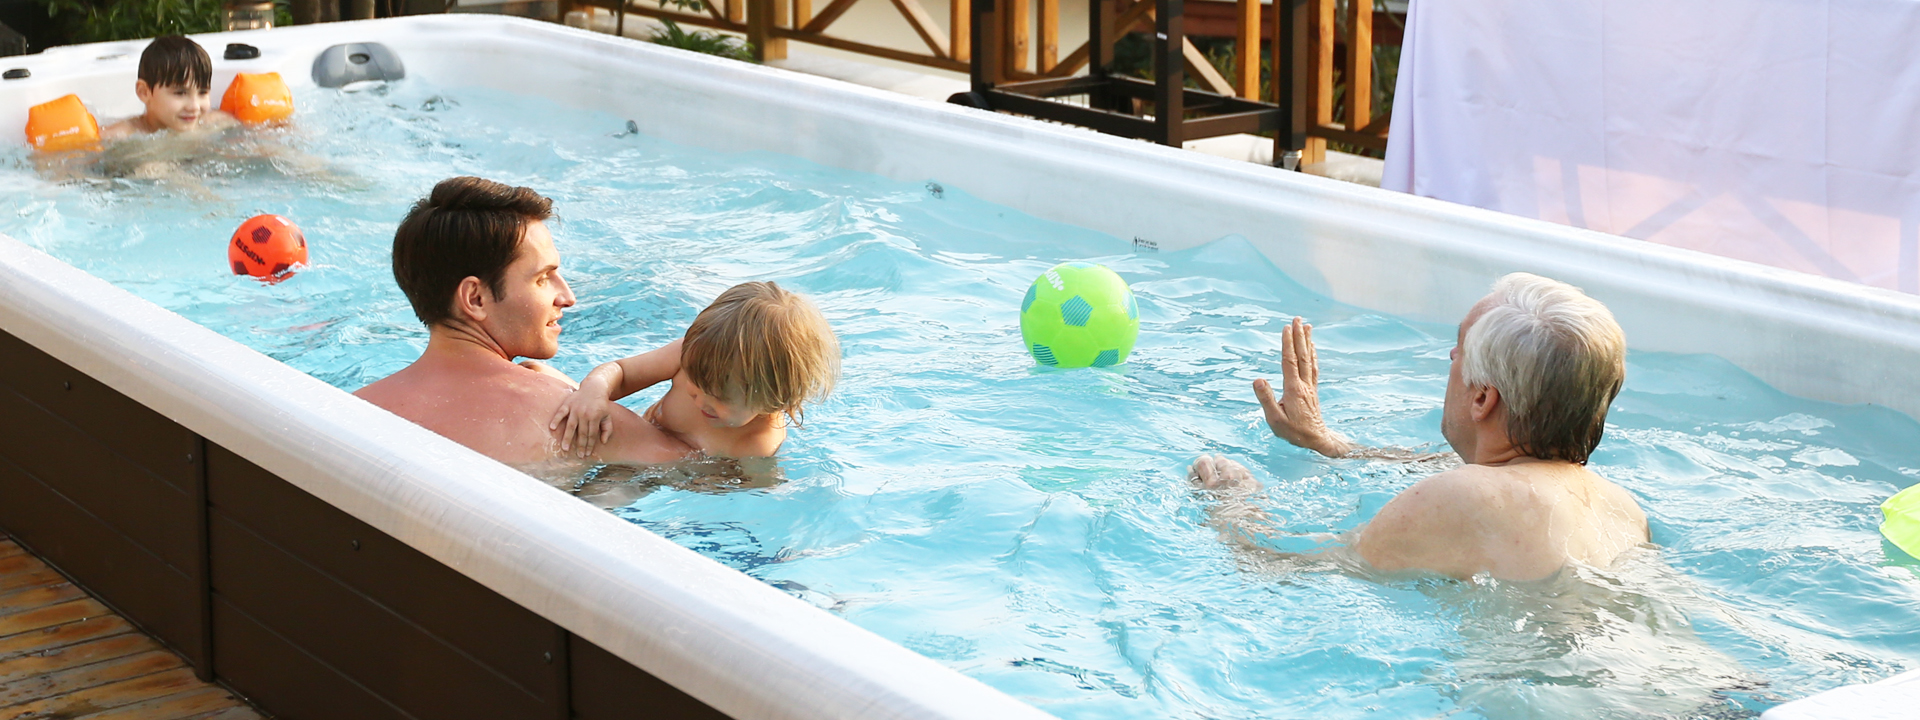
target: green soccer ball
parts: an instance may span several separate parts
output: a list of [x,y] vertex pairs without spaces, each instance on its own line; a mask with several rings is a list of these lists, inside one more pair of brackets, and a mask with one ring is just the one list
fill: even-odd
[[1050,268],[1031,284],[1021,305],[1020,327],[1025,345],[1039,365],[1061,368],[1106,367],[1125,362],[1139,334],[1138,305],[1127,283],[1107,267],[1091,263],[1069,262]]
[[1902,550],[1915,557],[1920,559],[1920,485],[1915,485],[1889,498],[1882,506],[1885,521],[1880,528],[1884,536]]

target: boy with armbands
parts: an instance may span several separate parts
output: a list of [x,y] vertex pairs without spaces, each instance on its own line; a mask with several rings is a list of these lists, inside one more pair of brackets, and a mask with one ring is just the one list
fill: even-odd
[[801,423],[804,403],[826,396],[837,379],[841,351],[830,325],[811,302],[770,282],[748,282],[725,291],[695,319],[682,338],[656,350],[595,367],[556,412],[550,423],[563,450],[590,456],[594,445],[612,437],[607,406],[613,401],[665,380],[673,382],[667,394],[644,413],[647,420],[709,456],[737,458],[772,457],[784,442],[788,426]]
[[210,57],[200,45],[183,36],[168,36],[154,39],[142,53],[134,91],[146,108],[141,115],[118,122],[105,129],[102,139],[111,140],[168,130],[178,133],[232,126],[236,122],[231,116],[211,107],[211,80],[212,70]]

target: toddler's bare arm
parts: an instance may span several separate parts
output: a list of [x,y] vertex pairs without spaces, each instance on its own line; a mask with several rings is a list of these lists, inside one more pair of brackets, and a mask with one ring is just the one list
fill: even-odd
[[675,340],[667,345],[645,353],[602,364],[589,373],[580,383],[577,390],[560,404],[550,421],[549,429],[556,434],[563,452],[573,451],[581,457],[593,456],[596,446],[611,441],[614,428],[610,413],[612,402],[669,379],[678,372],[681,340]]

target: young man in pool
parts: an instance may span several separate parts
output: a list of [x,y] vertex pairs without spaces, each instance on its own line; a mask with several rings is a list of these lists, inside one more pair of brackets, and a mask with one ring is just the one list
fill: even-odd
[[145,108],[142,114],[110,125],[102,131],[102,140],[112,140],[167,131],[178,134],[225,128],[237,122],[229,115],[211,107],[211,58],[200,45],[183,36],[167,36],[154,39],[144,50],[138,67],[135,93]]
[[[468,176],[441,181],[428,197],[416,203],[396,231],[393,250],[394,276],[417,316],[429,329],[428,345],[421,357],[409,366],[356,392],[357,396],[493,458],[517,467],[545,469],[560,456],[546,423],[575,387],[566,376],[538,363],[516,364],[515,358],[547,359],[557,354],[561,316],[576,300],[559,270],[559,257],[544,221],[551,216],[551,201],[531,190]],[[642,464],[668,462],[684,458],[693,451],[624,407],[610,409],[613,437],[588,458],[561,461]]]
[[[1352,540],[1351,550],[1372,567],[1384,571],[1426,571],[1463,579],[1484,573],[1503,580],[1531,580],[1550,576],[1571,562],[1604,567],[1630,549],[1650,541],[1646,517],[1631,494],[1588,469],[1585,464],[1602,437],[1607,410],[1625,379],[1624,335],[1607,308],[1568,284],[1518,272],[1499,280],[1461,322],[1443,404],[1441,433],[1465,464],[1419,481],[1389,502]],[[1265,379],[1253,384],[1271,430],[1281,439],[1333,458],[1368,453],[1325,426],[1317,400],[1318,367],[1310,327],[1296,317],[1282,338],[1283,393],[1278,399]],[[1237,538],[1266,519],[1249,498],[1262,488],[1244,467],[1223,457],[1202,457],[1191,466],[1190,481],[1217,500],[1210,510],[1222,532]]]

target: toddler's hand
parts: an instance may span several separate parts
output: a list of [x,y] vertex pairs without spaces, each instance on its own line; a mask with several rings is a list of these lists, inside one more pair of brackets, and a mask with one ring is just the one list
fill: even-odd
[[588,457],[593,454],[596,445],[605,443],[610,439],[613,429],[610,411],[612,403],[603,395],[588,391],[576,391],[563,400],[550,422],[549,429],[557,436],[562,452],[574,451],[578,457]]

